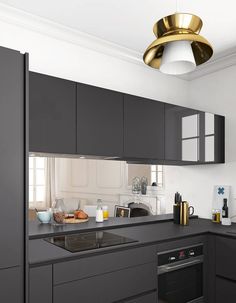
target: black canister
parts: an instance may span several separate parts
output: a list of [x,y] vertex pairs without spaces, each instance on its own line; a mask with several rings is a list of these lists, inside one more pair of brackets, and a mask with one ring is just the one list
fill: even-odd
[[174,204],[173,207],[173,219],[175,224],[180,224],[180,204],[178,203],[176,204]]
[[181,195],[177,192],[175,194],[174,200],[175,204],[173,206],[173,218],[174,224],[180,224],[180,206],[182,199]]

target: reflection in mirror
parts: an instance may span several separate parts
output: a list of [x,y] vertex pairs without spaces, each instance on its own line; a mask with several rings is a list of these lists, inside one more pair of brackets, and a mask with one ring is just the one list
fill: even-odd
[[187,161],[198,161],[198,153],[199,143],[198,145],[199,139],[197,138],[192,138],[194,139],[183,140],[182,143],[182,160]]
[[182,117],[182,160],[185,161],[198,161],[199,159],[199,114],[193,114],[195,115],[191,115]]
[[205,113],[205,162],[214,162],[215,160],[215,115],[210,113]]
[[133,178],[137,177],[141,177],[140,178],[144,176],[147,178],[148,182],[148,186],[151,186],[153,182],[156,182],[158,187],[163,187],[163,166],[161,165],[153,165],[135,164],[127,164],[128,168],[127,167],[128,173],[128,186],[131,186]]
[[215,129],[214,116],[216,115],[209,113],[205,113],[205,135],[214,135]]
[[33,208],[37,207],[37,208],[41,209],[46,207],[45,203],[44,203],[46,195],[45,196],[46,176],[47,158],[41,157],[29,157],[29,206]]
[[183,117],[182,118],[182,139],[196,137],[199,135],[199,126],[198,128],[199,122],[199,115],[197,114],[192,115]]
[[211,162],[215,160],[214,155],[215,157],[214,146],[214,136],[209,136],[205,137],[205,161],[207,162]]

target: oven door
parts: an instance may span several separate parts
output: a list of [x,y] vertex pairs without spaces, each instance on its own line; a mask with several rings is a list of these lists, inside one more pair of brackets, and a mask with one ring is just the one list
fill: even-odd
[[202,256],[197,258],[193,258],[186,260],[164,265],[158,267],[158,303],[196,303],[204,302],[203,299],[203,260]]

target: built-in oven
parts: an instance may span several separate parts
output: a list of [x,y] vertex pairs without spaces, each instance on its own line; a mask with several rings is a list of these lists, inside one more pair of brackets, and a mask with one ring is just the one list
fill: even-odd
[[204,260],[203,253],[203,244],[196,245],[182,248],[174,250],[165,251],[158,254],[158,303],[197,303],[204,302],[203,297],[203,264]]

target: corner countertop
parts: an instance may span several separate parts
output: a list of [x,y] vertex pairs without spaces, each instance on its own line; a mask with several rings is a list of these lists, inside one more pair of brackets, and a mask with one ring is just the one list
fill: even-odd
[[[236,238],[236,224],[232,224],[231,226],[224,226],[212,223],[209,219],[191,219],[189,226],[182,226],[173,224],[171,215],[166,215],[166,217],[161,217],[159,221],[157,215],[150,218],[133,218],[130,222],[129,219],[124,219],[124,225],[121,225],[121,221],[116,219],[106,222],[99,226],[93,226],[97,223],[91,221],[90,225],[85,226],[82,223],[83,228],[73,226],[69,227],[63,226],[62,230],[55,229],[55,227],[49,227],[49,231],[46,227],[35,227],[35,222],[30,222],[31,234],[29,245],[29,260],[30,266],[37,266],[45,264],[51,264],[83,257],[87,257],[98,254],[102,254],[132,247],[157,244],[164,241],[170,241],[193,236],[208,234],[212,234]],[[85,251],[76,253],[72,253],[64,249],[58,247],[47,242],[42,238],[54,235],[88,231],[89,230],[105,230],[110,232],[137,240],[138,242],[95,250]],[[37,228],[40,230],[40,235],[36,235]],[[32,233],[32,225],[34,229]]]

